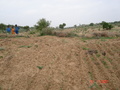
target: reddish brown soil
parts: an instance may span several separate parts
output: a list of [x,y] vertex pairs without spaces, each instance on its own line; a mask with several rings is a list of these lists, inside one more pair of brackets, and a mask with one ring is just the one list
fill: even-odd
[[[0,39],[0,90],[119,90],[120,88],[120,38],[103,41],[99,40],[89,40],[85,42],[84,42],[79,38],[63,38],[52,36],[44,36],[42,37],[35,37],[27,38],[23,37],[17,38],[12,38]],[[93,53],[92,56],[88,51],[90,50],[97,50],[97,53]],[[102,83],[103,79],[109,82]],[[39,67],[44,67],[41,69],[37,68]],[[90,82],[91,79],[94,83]]]

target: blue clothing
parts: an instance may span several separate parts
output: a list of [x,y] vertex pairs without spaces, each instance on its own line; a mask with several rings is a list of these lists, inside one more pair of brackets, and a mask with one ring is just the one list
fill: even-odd
[[6,31],[10,33],[11,32],[11,28],[7,28]]
[[14,32],[17,34],[20,32],[17,30]]
[[19,27],[15,27],[15,33],[18,34],[19,32]]

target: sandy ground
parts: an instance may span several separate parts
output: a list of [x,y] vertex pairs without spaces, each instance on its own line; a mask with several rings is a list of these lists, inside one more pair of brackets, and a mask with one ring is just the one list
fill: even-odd
[[[96,39],[98,40],[89,40],[85,42],[79,38],[67,38],[51,36],[44,36],[40,37],[32,37],[28,38],[24,37],[14,38],[10,38],[0,39],[0,90],[120,90],[120,38],[103,41]],[[96,51],[98,52],[93,52]]]

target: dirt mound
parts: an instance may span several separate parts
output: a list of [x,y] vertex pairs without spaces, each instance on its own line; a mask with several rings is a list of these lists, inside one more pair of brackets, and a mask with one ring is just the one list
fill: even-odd
[[[42,36],[44,37],[39,37],[27,38],[23,37],[19,38],[12,38],[0,39],[0,90],[119,90],[120,88],[120,39],[109,40],[105,41],[95,40],[84,42],[78,38],[63,38],[52,36]],[[91,50],[95,51],[96,49],[97,53],[87,54]],[[102,54],[104,51],[105,55]]]

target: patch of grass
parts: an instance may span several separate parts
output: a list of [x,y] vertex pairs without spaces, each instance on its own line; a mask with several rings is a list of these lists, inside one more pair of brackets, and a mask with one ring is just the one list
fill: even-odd
[[110,62],[112,62],[112,59],[109,58],[105,56],[104,58],[105,58]]
[[91,80],[95,79],[93,77],[93,76],[92,72],[88,72]]
[[66,43],[68,42],[64,39],[62,39],[63,44],[64,43]]
[[110,62],[112,62],[112,59],[108,58],[106,59]]
[[20,46],[19,48],[20,48],[24,47],[29,48],[33,46]]
[[35,34],[37,32],[33,31],[30,31],[29,34]]
[[101,39],[101,41],[107,41],[105,39]]
[[8,36],[10,35],[6,36],[4,36],[0,37],[0,39],[11,38],[15,38],[26,37],[21,35],[14,36],[10,36],[12,35]]
[[83,59],[84,60],[86,60],[85,56]]
[[[96,82],[95,82],[88,88],[93,88],[94,86],[98,89],[97,90],[101,89],[100,88]],[[88,72],[91,80],[94,80],[92,72]]]
[[100,40],[105,41],[105,39],[115,39],[119,37],[88,37],[90,38],[86,37],[82,37],[81,40],[85,40],[98,39],[102,39]]
[[93,88],[94,86],[98,89],[96,90],[101,90],[97,83],[94,83],[94,84],[89,87],[89,88]]
[[106,65],[108,64],[104,61],[101,62],[105,65]]
[[94,61],[95,60],[94,57],[92,57],[90,58]]
[[87,40],[96,39],[94,38],[90,37],[92,38],[82,37],[81,40],[83,41]]
[[0,46],[0,51],[5,50],[5,48],[1,47]]
[[0,85],[0,90],[2,90],[2,87]]
[[104,61],[102,61],[103,65],[107,68],[108,68],[108,66],[106,62]]
[[38,48],[38,45],[35,45],[36,48]]
[[89,50],[89,48],[82,47],[83,50]]
[[0,59],[4,57],[2,56],[0,56]]
[[96,54],[97,57],[100,57],[100,54]]
[[17,36],[15,36],[15,38],[24,37],[26,36],[19,35]]
[[30,36],[25,36],[25,38],[30,38]]
[[81,41],[86,42],[88,42],[86,40],[82,39],[81,40]]
[[116,39],[118,37],[100,37],[100,39]]
[[7,37],[0,37],[0,39],[5,39]]
[[42,66],[37,66],[37,68],[42,69],[44,67]]

